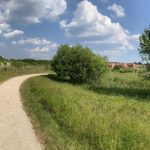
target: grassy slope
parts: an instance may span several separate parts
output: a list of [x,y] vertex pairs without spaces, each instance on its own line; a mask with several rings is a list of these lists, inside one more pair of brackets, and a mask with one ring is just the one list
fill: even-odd
[[0,71],[0,83],[1,83],[6,80],[12,77],[18,76],[21,75],[28,74],[37,73],[46,72],[45,68],[42,66],[37,67],[39,66],[29,66],[23,69],[19,69],[4,71]]
[[147,100],[150,100],[150,82],[141,80],[136,74],[122,74],[122,77],[118,74],[111,74],[106,77],[101,84],[90,86],[85,85],[81,86],[73,85],[64,82],[64,83],[59,82],[51,77],[37,77],[30,79],[23,85],[21,90],[25,106],[41,138],[46,146],[46,150],[52,150],[56,149],[67,150],[91,150],[89,149],[98,150],[150,150],[150,102]]

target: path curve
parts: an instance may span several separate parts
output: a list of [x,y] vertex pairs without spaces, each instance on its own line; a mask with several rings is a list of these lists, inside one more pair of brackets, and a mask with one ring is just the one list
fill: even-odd
[[0,85],[0,150],[41,150],[43,149],[41,145],[36,136],[30,121],[25,112],[22,105],[20,95],[20,87],[23,82],[27,79],[31,77],[42,75],[43,74],[33,74],[29,75],[25,75],[13,78],[7,81]]

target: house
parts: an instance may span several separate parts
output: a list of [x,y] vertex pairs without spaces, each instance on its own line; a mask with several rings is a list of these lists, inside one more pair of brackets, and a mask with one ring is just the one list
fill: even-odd
[[131,63],[127,63],[113,62],[108,62],[108,67],[112,68],[112,69],[116,66],[118,66],[122,68],[142,68],[145,66],[142,64]]

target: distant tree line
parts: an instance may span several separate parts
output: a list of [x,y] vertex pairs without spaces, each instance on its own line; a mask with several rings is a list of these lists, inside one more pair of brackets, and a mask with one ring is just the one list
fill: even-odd
[[51,68],[50,67],[50,61],[48,60],[42,60],[28,59],[29,58],[25,59],[7,59],[2,56],[0,56],[0,63],[4,63],[9,62],[10,63],[12,67],[19,68],[20,68],[31,65],[32,66],[43,66]]

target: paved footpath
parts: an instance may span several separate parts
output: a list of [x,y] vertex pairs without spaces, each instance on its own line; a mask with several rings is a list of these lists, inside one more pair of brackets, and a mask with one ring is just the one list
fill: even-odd
[[17,77],[11,79],[6,81],[0,85],[0,150],[43,150],[43,148],[37,138],[33,129],[32,125],[23,108],[20,96],[20,87],[23,82],[27,79],[42,74],[33,74],[29,75],[25,75]]

